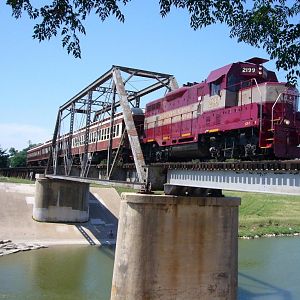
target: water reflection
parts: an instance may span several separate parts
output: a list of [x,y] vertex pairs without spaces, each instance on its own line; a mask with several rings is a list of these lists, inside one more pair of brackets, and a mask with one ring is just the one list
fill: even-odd
[[[54,289],[59,294],[63,293],[76,295],[81,298],[84,293],[84,279],[86,276],[88,266],[87,261],[89,259],[89,255],[85,248],[76,249],[69,247],[67,251],[66,248],[59,248],[55,250],[55,254],[50,256],[48,252],[41,252],[31,256],[30,258],[31,262],[31,269],[29,273],[32,276],[31,281],[36,286],[32,287],[43,295],[51,293]],[[54,268],[50,266],[56,266]]]
[[239,280],[243,282],[242,287],[239,286],[238,295],[239,295],[239,299],[243,300],[264,299],[274,299],[291,300],[293,299],[291,293],[288,291],[275,286],[271,284],[258,279],[253,277],[239,272]]
[[114,252],[110,249],[102,249],[96,246],[92,247],[88,246],[66,246],[40,250],[17,254],[5,257],[1,257],[0,274],[0,299],[30,299],[53,300],[57,299],[62,300],[74,300],[109,299],[111,284],[113,265],[113,258]]
[[239,241],[239,300],[261,299],[268,300],[294,300],[299,299],[300,292],[300,288],[299,284],[300,280],[300,237],[292,238],[268,238],[253,240],[245,240]]
[[[0,299],[61,300],[105,300],[110,299],[110,293],[113,267],[114,253],[113,249],[103,248],[96,246],[66,246],[64,247],[57,247],[0,257]],[[300,293],[300,250],[300,238],[276,238],[239,241],[239,281],[238,300],[298,300]]]

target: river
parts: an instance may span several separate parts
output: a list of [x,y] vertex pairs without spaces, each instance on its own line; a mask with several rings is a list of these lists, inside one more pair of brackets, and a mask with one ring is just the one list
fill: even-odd
[[[50,248],[21,253],[0,257],[0,299],[75,300],[106,300],[110,298],[110,292],[113,267],[114,252],[108,248],[102,248],[95,246],[59,246]],[[295,300],[300,299],[300,237],[267,238],[252,240],[239,240],[239,300],[257,300],[261,299],[280,300]]]

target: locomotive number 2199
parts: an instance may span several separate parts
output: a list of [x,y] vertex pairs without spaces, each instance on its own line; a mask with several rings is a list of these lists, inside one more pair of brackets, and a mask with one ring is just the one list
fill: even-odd
[[255,73],[256,72],[256,68],[252,67],[243,67],[242,69],[242,73]]

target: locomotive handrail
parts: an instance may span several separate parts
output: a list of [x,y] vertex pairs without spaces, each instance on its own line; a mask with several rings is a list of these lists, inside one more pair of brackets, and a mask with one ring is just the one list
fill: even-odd
[[255,83],[257,88],[260,95],[260,132],[262,129],[262,115],[263,111],[262,100],[262,94],[261,92],[258,84],[256,78],[253,78],[253,79]]
[[272,104],[271,119],[271,130],[274,130],[274,110],[275,106],[280,98],[280,97],[285,93],[281,92],[276,99],[273,105]]

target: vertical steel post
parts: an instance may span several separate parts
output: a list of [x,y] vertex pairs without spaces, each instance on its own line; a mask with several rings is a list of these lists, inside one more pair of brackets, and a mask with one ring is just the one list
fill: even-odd
[[107,179],[109,179],[110,169],[111,169],[112,157],[112,147],[113,131],[114,121],[115,107],[116,89],[114,82],[113,85],[113,89],[112,87],[113,96],[111,106],[111,113],[110,122],[109,141],[108,147],[107,162]]
[[84,140],[84,152],[81,167],[81,177],[85,177],[87,175],[86,172],[88,160],[88,154],[89,138],[89,134],[90,130],[89,129],[91,119],[91,115],[92,97],[92,91],[89,91],[88,94],[88,98],[86,114],[86,124]]
[[110,170],[108,176],[108,180],[112,177],[116,163],[120,152],[122,147],[123,147],[124,141],[126,130],[124,129],[122,133],[119,145],[115,154],[115,156],[110,168]]
[[75,108],[75,103],[72,103],[71,108],[70,123],[70,127],[68,141],[68,158],[72,157],[71,156],[72,140],[73,133],[74,127]]
[[113,70],[113,78],[120,100],[120,104],[122,108],[123,112],[124,120],[127,131],[128,137],[130,144],[135,164],[138,176],[140,182],[146,182],[146,172],[144,169],[145,163],[139,139],[136,128],[134,122],[131,110],[129,105],[128,98],[122,78],[121,73],[119,69],[115,67]]
[[135,107],[138,108],[140,107],[140,98],[138,95],[135,99]]
[[72,103],[71,106],[70,124],[70,126],[68,140],[67,157],[67,174],[65,175],[70,175],[71,170],[72,166],[72,140],[74,128],[75,109],[75,103]]
[[57,143],[57,136],[60,129],[61,117],[62,112],[59,109],[57,116],[57,118],[54,131],[52,140],[52,144],[50,150],[48,161],[47,165],[46,172],[49,172],[51,163],[52,163],[53,169],[53,174],[56,175],[57,173],[57,162],[58,158]]

